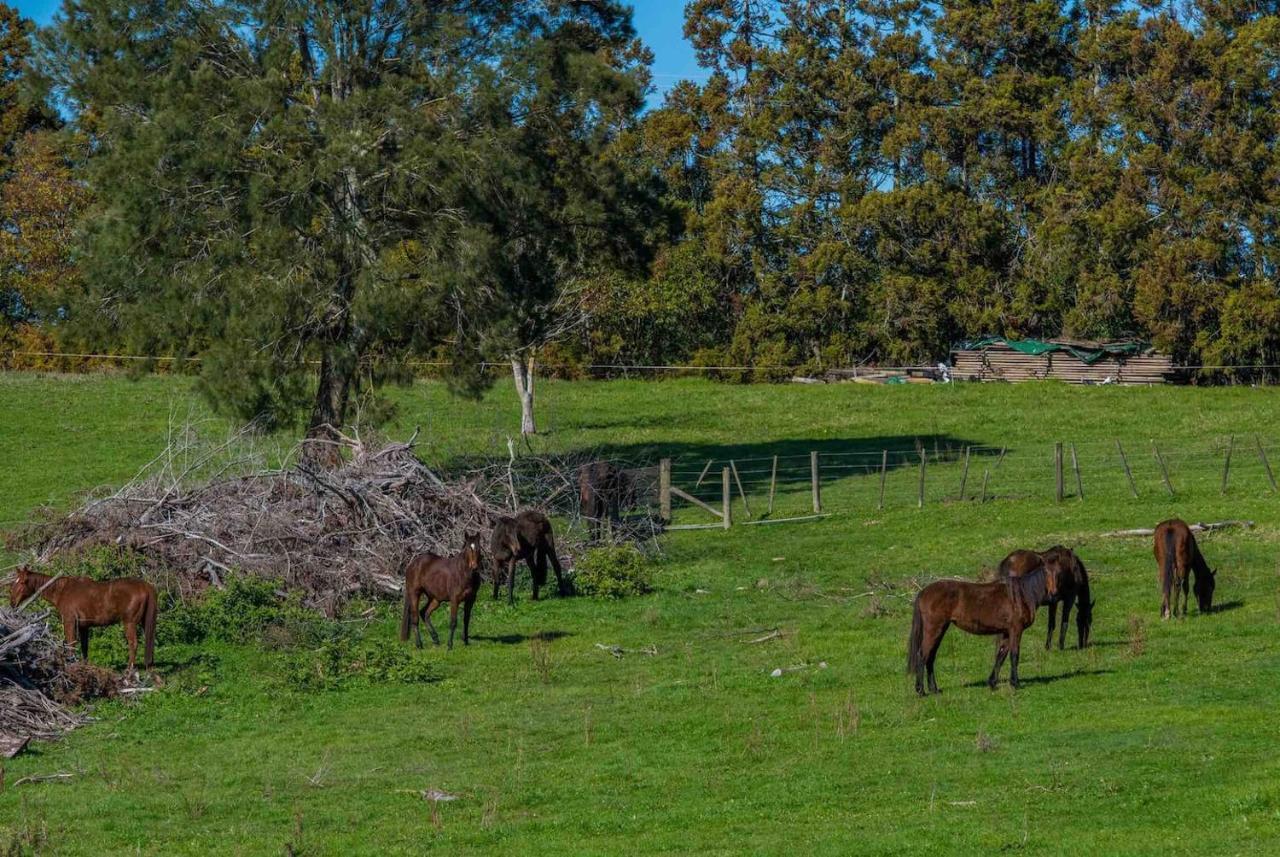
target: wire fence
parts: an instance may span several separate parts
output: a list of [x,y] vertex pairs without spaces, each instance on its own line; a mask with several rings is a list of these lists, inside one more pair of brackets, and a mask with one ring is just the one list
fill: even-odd
[[1181,499],[1215,496],[1254,496],[1279,493],[1273,463],[1280,461],[1280,441],[1255,435],[1212,437],[1199,442],[1122,439],[991,445],[960,445],[922,440],[912,447],[796,450],[787,446],[774,455],[679,457],[664,459],[651,468],[654,493],[649,497],[676,526],[719,526],[805,518],[834,512],[874,514],[880,510],[942,504],[1018,500],[1067,503],[1158,497]]

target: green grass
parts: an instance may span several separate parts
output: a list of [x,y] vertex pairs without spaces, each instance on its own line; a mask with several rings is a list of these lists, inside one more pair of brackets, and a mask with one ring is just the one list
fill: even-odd
[[[1267,853],[1280,841],[1280,765],[1275,748],[1280,499],[1270,494],[1252,443],[1280,418],[1280,399],[1271,389],[1069,388],[1056,385],[923,387],[739,387],[688,381],[542,384],[540,450],[599,448],[631,457],[672,454],[682,475],[710,457],[746,459],[782,454],[872,452],[928,439],[927,505],[916,509],[917,464],[894,463],[885,510],[877,510],[878,474],[832,469],[825,478],[824,503],[834,516],[818,522],[669,534],[653,595],[613,601],[478,602],[471,648],[425,651],[441,680],[304,695],[282,689],[273,655],[248,646],[160,647],[166,688],[135,704],[100,704],[96,723],[7,763],[0,801],[0,841],[38,841],[49,853],[319,853],[895,853]],[[127,479],[162,445],[170,413],[193,407],[182,379],[0,377],[0,456],[0,520],[21,519],[40,503],[66,505],[78,489]],[[903,670],[911,582],[946,575],[974,576],[1016,546],[1074,545],[1094,578],[1096,645],[1085,651],[1043,651],[1043,614],[1025,638],[1022,691],[986,690],[992,641],[950,632],[938,659],[942,696],[919,700]],[[1111,529],[1146,526],[1174,513],[1193,520],[1250,518],[1257,527],[1205,535],[1201,547],[1219,571],[1218,599],[1228,610],[1162,623],[1149,539],[1100,537]],[[422,425],[423,455],[438,463],[501,450],[516,416],[510,388],[502,385],[477,404],[449,398],[437,384],[394,391],[401,409],[393,435]],[[991,478],[992,503],[956,502],[961,464],[932,458],[933,437],[944,460],[947,446],[1009,447]],[[1053,502],[1052,442],[1076,442],[1085,473],[1085,501]],[[802,472],[779,500],[776,516],[805,510],[809,491]],[[1170,454],[1176,498],[1163,491],[1149,439]],[[1124,442],[1141,494],[1131,499],[1113,446]],[[1222,445],[1236,435],[1229,494],[1220,493]],[[69,782],[11,786],[20,776],[73,771]],[[431,787],[460,796],[434,811],[418,794]],[[973,458],[968,494],[996,456]],[[658,651],[613,658],[596,643]],[[764,486],[753,482],[752,511],[761,514]],[[390,639],[396,630],[388,618],[370,632]],[[778,627],[781,639],[747,643]],[[686,507],[682,522],[709,519]],[[775,679],[771,670],[809,664]]]

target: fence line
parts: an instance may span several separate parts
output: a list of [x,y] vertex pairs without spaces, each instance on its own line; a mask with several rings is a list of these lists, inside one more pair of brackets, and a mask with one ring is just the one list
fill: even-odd
[[[659,467],[667,474],[658,490],[664,520],[670,522],[675,514],[710,508],[721,518],[716,527],[775,520],[815,520],[814,515],[865,510],[870,513],[886,508],[1015,499],[1083,503],[1116,498],[1280,495],[1270,458],[1280,453],[1280,441],[1255,434],[1233,434],[1189,443],[1146,438],[1040,442],[1018,446],[977,444],[930,445],[923,437],[912,449],[901,446],[852,450],[819,450],[773,455],[662,458]],[[695,481],[720,469],[723,478]]]

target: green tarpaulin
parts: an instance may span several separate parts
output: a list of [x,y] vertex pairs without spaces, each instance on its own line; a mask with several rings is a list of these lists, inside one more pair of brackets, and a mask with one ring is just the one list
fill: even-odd
[[1105,358],[1122,358],[1141,354],[1149,348],[1147,344],[1133,341],[1087,345],[1078,343],[1070,344],[1031,339],[1021,340],[1012,340],[1001,337],[986,337],[977,340],[961,343],[958,350],[980,350],[992,345],[1003,345],[1020,352],[1032,355],[1038,355],[1058,351],[1066,352],[1074,356],[1087,365],[1091,365]]

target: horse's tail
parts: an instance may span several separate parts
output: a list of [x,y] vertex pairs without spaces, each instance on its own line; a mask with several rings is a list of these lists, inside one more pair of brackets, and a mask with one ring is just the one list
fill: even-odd
[[149,587],[147,594],[143,620],[144,632],[144,665],[146,669],[152,669],[154,660],[155,635],[158,606],[157,594],[154,589]]
[[1083,564],[1080,564],[1081,575],[1077,583],[1077,610],[1076,617],[1079,647],[1083,648],[1088,645],[1091,632],[1092,620],[1092,609],[1093,603],[1091,597],[1087,574],[1084,570]]
[[910,674],[917,673],[923,663],[922,645],[923,641],[923,619],[918,595],[913,604],[913,613],[911,629],[908,640],[907,663],[906,672]]
[[1162,591],[1166,601],[1172,595],[1176,565],[1175,535],[1173,527],[1169,526],[1164,531],[1164,559],[1162,569]]

